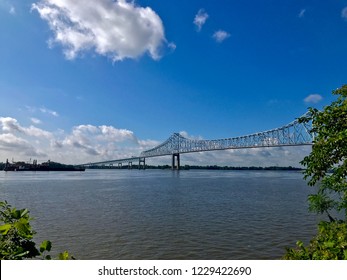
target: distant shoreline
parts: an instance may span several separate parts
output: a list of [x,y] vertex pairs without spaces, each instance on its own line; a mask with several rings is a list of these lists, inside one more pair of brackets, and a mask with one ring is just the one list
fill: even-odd
[[[305,170],[302,168],[294,167],[290,166],[284,167],[278,166],[258,167],[254,166],[246,167],[222,166],[212,165],[214,166],[207,166],[185,165],[180,167],[180,170],[236,170],[243,171],[241,170],[250,171],[254,170],[257,171],[300,171]],[[130,168],[126,165],[122,166],[92,166],[86,168],[88,169],[128,169]],[[155,166],[151,165],[146,165],[146,169],[171,170],[171,166],[167,165],[159,165]],[[132,169],[136,169],[139,167],[136,165],[132,165]]]
[[[244,170],[253,171],[251,170],[260,171],[301,171],[305,169],[301,168],[289,166],[285,167],[281,166],[274,166],[262,167],[252,166],[248,167],[232,166],[228,166],[208,165],[204,166],[194,165],[185,165],[181,166],[180,170],[236,170],[240,171]],[[128,169],[130,168],[126,165],[122,166],[91,166],[85,168],[87,169]],[[146,169],[170,170],[171,170],[171,166],[167,165],[156,165],[158,166],[150,165],[146,165]],[[5,166],[5,163],[0,162],[0,170],[3,170]],[[133,164],[131,169],[138,169],[138,165]]]

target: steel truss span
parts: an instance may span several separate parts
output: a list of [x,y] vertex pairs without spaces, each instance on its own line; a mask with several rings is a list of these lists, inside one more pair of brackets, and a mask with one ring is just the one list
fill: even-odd
[[188,139],[177,133],[172,134],[165,142],[151,149],[141,153],[140,157],[153,157],[185,153],[233,149],[255,148],[287,146],[311,145],[314,137],[314,135],[310,133],[311,127],[311,123],[300,123],[296,120],[282,127],[266,131],[238,137],[213,140],[200,140]]
[[[312,145],[314,138],[314,134],[311,133],[312,123],[300,123],[296,120],[286,125],[275,129],[274,129],[243,136],[230,138],[211,140],[202,140],[188,139],[177,133],[172,134],[168,139],[161,144],[151,149],[144,151],[138,156],[129,158],[82,164],[85,166],[108,165],[118,164],[119,168],[123,164],[127,164],[130,168],[133,162],[138,162],[139,166],[145,168],[145,158],[172,155],[172,168],[179,168],[180,162],[179,154],[184,153],[188,153],[220,150],[233,149],[260,148],[269,147],[294,146],[305,145]],[[175,163],[177,160],[177,166]]]

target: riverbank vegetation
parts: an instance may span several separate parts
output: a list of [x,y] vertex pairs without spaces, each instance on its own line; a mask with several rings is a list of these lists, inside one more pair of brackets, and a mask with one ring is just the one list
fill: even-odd
[[[8,260],[39,259],[51,259],[53,258],[49,253],[52,247],[52,243],[48,240],[43,241],[38,248],[33,239],[33,238],[36,233],[31,227],[30,222],[32,220],[27,209],[19,209],[14,208],[6,201],[0,201],[0,260]],[[66,251],[57,255],[54,259],[64,260],[73,259],[73,257]]]
[[347,99],[347,84],[332,92],[337,96],[337,100],[325,107],[322,111],[312,108],[309,109],[309,114],[299,119],[300,122],[305,123],[312,122],[312,131],[315,135],[311,153],[301,162],[306,168],[304,172],[304,178],[308,180],[308,186],[318,186],[318,191],[314,194],[308,195],[309,210],[318,214],[325,214],[329,221],[323,221],[318,224],[318,234],[311,240],[309,245],[305,247],[301,241],[297,241],[297,247],[293,249],[288,249],[284,259],[342,259],[347,260]]

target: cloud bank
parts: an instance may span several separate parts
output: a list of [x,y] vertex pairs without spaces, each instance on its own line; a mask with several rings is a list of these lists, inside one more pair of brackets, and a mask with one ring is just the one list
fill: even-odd
[[[70,131],[66,132],[61,130],[53,131],[48,131],[32,125],[26,126],[19,123],[19,121],[11,117],[0,117],[0,162],[4,162],[7,158],[11,160],[13,158],[17,161],[22,160],[37,159],[40,161],[45,161],[49,159],[64,163],[76,164],[116,159],[127,158],[140,155],[141,152],[159,145],[162,141],[138,139],[132,130],[116,128],[115,126],[104,125],[97,126],[89,124],[84,124],[73,127]],[[222,151],[181,154],[181,165],[210,165],[233,166],[272,166],[276,165],[283,166],[299,166],[299,162],[309,151],[307,147],[299,147],[283,148],[271,148],[228,150]],[[146,163],[153,165],[162,165],[171,164],[171,157],[158,157],[156,158],[147,158]],[[202,140],[202,136],[193,136],[183,130],[180,134],[190,139],[197,139]],[[37,121],[37,125],[41,124]]]
[[62,46],[66,58],[71,60],[86,51],[93,51],[97,54],[111,58],[114,62],[129,58],[133,59],[147,53],[155,60],[161,58],[160,50],[166,41],[164,33],[164,27],[161,18],[149,7],[139,7],[133,1],[119,0],[115,1],[109,0],[42,0],[32,5],[32,11],[37,11],[42,19],[48,23],[49,27],[53,33],[53,37],[49,41],[50,46],[57,44]]
[[61,130],[51,131],[44,130],[36,126],[41,124],[40,120],[31,118],[30,121],[36,125],[23,126],[15,118],[9,117],[0,117],[0,153],[1,155],[0,162],[14,157],[18,160],[27,160],[34,157],[44,160],[50,159],[56,161],[75,164],[101,160],[107,160],[119,158],[126,158],[139,155],[142,150],[151,148],[159,144],[159,141],[149,140],[139,140],[132,131],[125,129],[120,129],[112,126],[104,125],[96,126],[88,124],[79,125],[72,128],[71,131],[67,132]]

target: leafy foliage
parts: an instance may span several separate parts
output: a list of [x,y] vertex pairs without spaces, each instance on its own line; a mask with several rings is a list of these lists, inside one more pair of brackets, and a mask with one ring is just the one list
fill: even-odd
[[[37,250],[33,237],[36,233],[31,227],[30,222],[32,219],[29,215],[29,211],[26,209],[17,210],[16,208],[12,208],[6,201],[0,201],[0,260],[19,260],[38,257],[45,259],[49,259],[53,258],[45,253],[50,252],[53,244],[47,240],[43,241]],[[58,259],[66,260],[67,259],[73,259],[67,251],[58,255]]]
[[[319,259],[342,259],[347,260],[347,99],[347,84],[332,92],[339,98],[321,111],[313,108],[309,108],[309,113],[298,120],[303,123],[312,121],[312,128],[311,132],[315,135],[312,148],[312,152],[301,162],[307,168],[304,172],[304,178],[309,179],[308,183],[311,187],[318,184],[318,189],[317,193],[309,195],[308,199],[310,211],[321,214],[326,213],[331,222],[320,222],[318,226],[318,234],[312,239],[307,247],[300,241],[297,242],[297,248],[293,249],[288,249],[284,259],[299,259],[303,260],[308,259],[314,260]],[[332,211],[341,212],[344,214],[344,220],[338,219],[332,216]]]
[[311,240],[309,246],[305,247],[302,241],[297,241],[297,248],[293,249],[287,249],[287,253],[283,258],[287,260],[347,260],[347,225],[344,221],[326,222],[324,221],[319,224],[319,231],[316,237]]
[[312,108],[309,109],[309,114],[298,121],[305,122],[312,121],[312,128],[311,132],[315,134],[315,137],[312,148],[312,152],[301,162],[306,167],[304,179],[309,178],[308,184],[311,186],[315,185],[319,182],[319,189],[317,193],[309,196],[310,210],[319,213],[326,213],[332,221],[337,219],[330,215],[331,210],[343,211],[346,218],[347,216],[347,99],[347,84],[332,92],[338,96],[337,100],[331,103],[331,105],[325,107],[322,111]]

